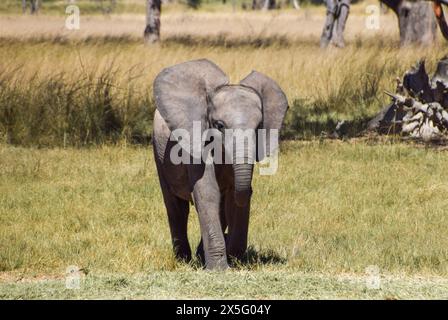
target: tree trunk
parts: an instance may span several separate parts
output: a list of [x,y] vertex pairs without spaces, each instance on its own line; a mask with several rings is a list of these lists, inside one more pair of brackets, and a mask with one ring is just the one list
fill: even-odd
[[144,31],[144,39],[146,44],[151,44],[160,41],[160,24],[161,4],[161,0],[146,0],[147,5],[146,12],[146,27]]
[[37,14],[39,9],[39,0],[31,0],[31,8],[30,10],[31,14]]
[[343,35],[350,8],[350,0],[326,0],[327,12],[326,22],[325,23],[321,38],[321,47],[324,48],[328,46],[331,43],[338,47],[344,47],[345,45]]
[[416,44],[429,45],[433,43],[436,39],[437,29],[437,23],[431,3],[421,1],[417,2],[413,2],[403,1],[398,8],[397,17],[398,15],[400,34],[400,41],[401,45],[406,45],[416,43]]
[[296,10],[300,10],[300,5],[299,0],[293,0],[293,5]]
[[263,6],[263,10],[268,10],[275,9],[276,7],[276,1],[274,0],[265,0]]
[[252,3],[252,9],[255,10],[260,10],[260,9],[264,10],[268,10],[275,9],[276,7],[276,1],[274,0],[253,0]]
[[22,9],[24,15],[26,13],[27,1],[28,0],[22,0]]
[[[440,4],[436,2],[432,5],[430,1],[425,1],[421,0],[414,2],[403,0],[379,0],[393,11],[398,16],[400,35],[400,41],[401,45],[407,45],[413,43],[424,45],[430,45],[436,40],[437,28],[437,23],[439,24],[443,35],[448,41],[448,26],[445,20]],[[326,20],[321,38],[321,47],[325,48],[331,43],[338,47],[343,47],[344,43],[343,34],[349,13],[350,4],[350,0],[326,0],[327,12]],[[445,0],[441,3],[448,3],[448,0]]]

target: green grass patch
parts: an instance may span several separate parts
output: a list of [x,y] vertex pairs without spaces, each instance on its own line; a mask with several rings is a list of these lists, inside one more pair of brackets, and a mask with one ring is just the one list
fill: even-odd
[[186,270],[177,272],[156,272],[131,276],[129,275],[89,276],[82,278],[79,289],[67,289],[64,279],[42,280],[23,280],[15,282],[0,283],[0,299],[6,299],[448,299],[448,280],[439,278],[381,277],[379,289],[369,289],[367,276],[310,274],[285,271],[265,271],[261,272],[231,271],[223,273],[212,273],[203,271]]
[[[273,176],[260,176],[255,172],[249,241],[251,259],[242,269],[259,270],[272,267],[303,272],[363,274],[368,266],[377,265],[383,273],[423,274],[448,276],[448,220],[446,215],[448,166],[445,153],[401,144],[370,145],[364,143],[288,142],[283,144],[279,172]],[[0,151],[0,271],[30,274],[58,274],[69,265],[75,265],[95,273],[114,272],[134,273],[165,270],[172,271],[179,268],[172,256],[171,243],[165,210],[161,195],[151,149],[123,146],[84,149],[28,149],[2,145]],[[191,208],[189,231],[192,245],[197,246],[200,234],[195,210]]]

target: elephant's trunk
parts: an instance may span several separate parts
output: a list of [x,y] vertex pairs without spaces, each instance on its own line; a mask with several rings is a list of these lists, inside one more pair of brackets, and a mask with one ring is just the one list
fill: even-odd
[[250,136],[241,134],[240,136],[234,136],[233,143],[233,160],[232,164],[234,173],[235,202],[238,207],[246,207],[249,203],[252,194],[252,190],[251,186],[253,171],[255,157],[256,143],[255,136]]
[[239,161],[237,161],[238,157],[234,154],[233,163],[233,168],[235,183],[235,201],[236,205],[240,207],[244,207],[248,205],[250,198],[252,194],[252,176],[254,168],[253,161],[253,157],[246,147],[244,150],[237,152],[240,156],[243,151],[243,158],[239,158]]
[[235,164],[233,165],[235,185],[235,199],[236,205],[240,207],[244,207],[248,205],[250,198],[252,194],[252,190],[251,186],[253,170],[253,164],[247,163],[241,164]]

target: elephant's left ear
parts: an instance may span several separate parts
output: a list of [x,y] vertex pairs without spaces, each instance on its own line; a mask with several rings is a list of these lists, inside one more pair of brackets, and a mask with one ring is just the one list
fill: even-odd
[[[252,88],[259,93],[262,100],[263,120],[263,128],[267,130],[266,143],[265,145],[267,153],[269,156],[273,150],[272,146],[270,149],[270,130],[276,130],[280,131],[288,106],[287,96],[276,82],[267,76],[256,71],[252,71],[249,75],[240,82],[241,85],[247,86]],[[264,154],[261,159],[264,158]]]
[[276,82],[267,76],[256,71],[252,71],[247,77],[241,80],[240,84],[251,87],[259,93],[262,99],[263,107],[263,128],[268,129],[276,129],[280,130],[286,112],[288,108],[288,103],[286,95]]

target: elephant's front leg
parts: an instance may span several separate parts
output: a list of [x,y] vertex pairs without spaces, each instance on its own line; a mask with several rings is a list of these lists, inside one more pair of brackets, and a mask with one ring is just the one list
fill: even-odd
[[243,258],[247,248],[248,238],[249,219],[250,207],[250,199],[246,206],[236,206],[234,198],[234,192],[232,191],[226,194],[225,207],[225,214],[228,225],[227,248],[227,252],[228,256],[241,260]]
[[191,165],[189,168],[189,175],[193,189],[193,196],[195,207],[198,213],[202,237],[206,269],[223,270],[228,268],[224,235],[222,230],[219,212],[220,210],[220,191],[217,183],[213,164],[203,164],[199,165]]

